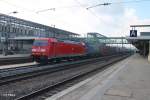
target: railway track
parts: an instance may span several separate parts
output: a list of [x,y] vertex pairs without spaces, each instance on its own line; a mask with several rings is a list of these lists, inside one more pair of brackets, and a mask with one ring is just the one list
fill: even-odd
[[[14,81],[23,79],[32,77],[44,74],[47,74],[48,73],[57,71],[68,68],[72,68],[70,66],[74,65],[75,67],[78,64],[83,63],[89,61],[89,64],[92,60],[96,61],[97,60],[101,60],[103,61],[107,59],[103,59],[106,57],[101,57],[99,58],[95,58],[91,60],[92,59],[88,59],[80,61],[70,61],[69,63],[67,62],[63,62],[56,64],[58,63],[48,63],[51,65],[44,65],[44,66],[36,64],[37,65],[25,66],[13,68],[1,69],[0,72],[0,85],[1,85],[12,82]],[[113,56],[111,56],[106,58],[109,59],[111,57]]]
[[94,61],[99,60],[103,61],[107,59],[111,59],[110,58],[115,56],[108,56],[107,58],[103,57],[95,58],[91,60],[92,59],[87,59],[79,61],[70,61],[69,63],[67,62],[66,61],[57,63],[56,61],[56,63],[54,62],[49,63],[48,65],[43,65],[45,66],[37,64],[28,66],[17,67],[13,68],[0,69],[0,85],[6,84],[6,83],[15,81],[16,80],[27,78],[32,76],[36,76],[42,74],[46,74],[46,72],[52,72],[68,68],[72,68],[70,66],[82,63],[89,61],[89,63],[94,60]]
[[[24,74],[20,75],[20,78],[17,74],[14,78],[14,75],[10,77],[10,76],[6,78],[8,79],[0,78],[5,80],[2,81],[1,79],[0,89],[1,87],[0,93],[4,95],[1,95],[0,97],[2,97],[2,100],[6,98],[6,100],[27,100],[32,97],[38,94],[40,94],[46,91],[47,91],[52,88],[61,84],[63,84],[68,81],[70,81],[76,78],[80,77],[89,73],[93,71],[98,69],[99,67],[96,66],[92,67],[87,67],[83,65],[85,65],[93,63],[97,63],[95,62],[100,61],[102,62],[99,62],[101,67],[100,67],[101,69],[103,65],[104,66],[111,64],[124,58],[128,56],[126,55],[122,56],[124,57],[113,56],[97,58],[74,62],[57,65],[57,66],[49,68],[49,70],[47,69],[37,71],[31,72],[33,73]],[[44,76],[45,80],[50,75],[52,79],[49,80],[51,80],[50,84],[49,82],[46,82],[44,86],[39,86],[39,87],[37,90],[36,88],[32,90],[28,89],[24,91],[20,92],[17,91],[19,91],[17,86],[21,86],[19,84],[28,82],[29,80],[29,83],[31,82],[31,84],[30,84],[26,85],[28,86],[32,84],[36,84],[33,81],[37,82],[37,80],[40,81],[39,78]],[[11,86],[15,84],[16,88],[14,87],[16,90],[13,89],[11,90],[8,87],[13,87]],[[11,91],[11,93],[8,93],[9,94],[7,97],[7,94],[5,93],[7,90],[8,88],[10,92]],[[66,74],[63,73],[68,73],[68,75]],[[45,83],[42,83],[40,84],[44,84]],[[55,78],[53,77],[54,75],[55,77]],[[45,85],[48,84],[49,83],[49,85]],[[12,95],[10,96],[9,96],[10,94]],[[56,77],[56,81],[55,79]],[[21,88],[23,88],[22,86]],[[85,67],[82,67],[83,66]]]

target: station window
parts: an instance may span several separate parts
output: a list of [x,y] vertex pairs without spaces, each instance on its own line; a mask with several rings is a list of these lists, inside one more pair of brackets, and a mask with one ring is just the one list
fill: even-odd
[[15,28],[13,27],[12,31],[13,29],[13,33],[15,33]]
[[2,32],[2,25],[0,23],[0,32]]
[[25,36],[27,34],[27,30],[25,28],[24,33]]
[[2,27],[2,31],[3,33],[5,29],[3,25]]
[[10,32],[10,26],[6,26],[6,32]]

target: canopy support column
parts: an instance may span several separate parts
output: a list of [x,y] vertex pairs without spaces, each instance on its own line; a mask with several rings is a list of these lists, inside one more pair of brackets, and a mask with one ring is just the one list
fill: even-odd
[[150,40],[149,42],[149,49],[148,58],[149,63],[150,61]]

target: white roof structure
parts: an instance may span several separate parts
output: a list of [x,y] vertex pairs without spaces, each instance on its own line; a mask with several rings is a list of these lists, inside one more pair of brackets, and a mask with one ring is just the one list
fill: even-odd
[[127,40],[150,40],[150,36],[138,36],[136,37],[126,37]]

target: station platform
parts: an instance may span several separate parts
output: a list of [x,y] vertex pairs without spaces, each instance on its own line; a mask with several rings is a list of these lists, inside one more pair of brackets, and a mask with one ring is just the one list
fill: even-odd
[[30,54],[18,54],[3,56],[5,55],[0,54],[0,59],[3,59],[7,58],[5,59],[9,58],[7,59],[12,58],[25,57],[30,57]]
[[27,66],[36,65],[38,63],[34,62],[30,62],[26,63],[16,64],[6,65],[2,65],[0,66],[0,70],[3,69],[14,68]]
[[126,59],[113,65],[104,71],[99,73],[94,76],[87,79],[63,91],[48,98],[45,100],[150,100],[150,64],[147,60],[147,59],[137,54],[135,54]]
[[27,63],[32,62],[33,62],[32,59],[31,55],[29,54],[13,54],[15,55],[11,55],[3,56],[5,55],[0,55],[0,69],[9,68],[11,68],[13,66],[19,66],[19,64]]

